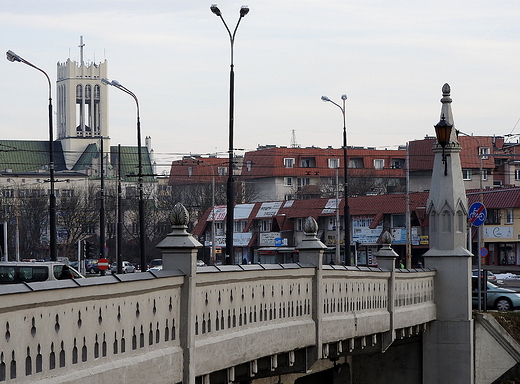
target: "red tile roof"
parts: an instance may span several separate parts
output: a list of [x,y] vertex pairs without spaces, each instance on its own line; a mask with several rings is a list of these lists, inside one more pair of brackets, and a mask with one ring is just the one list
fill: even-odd
[[[486,209],[493,209],[516,208],[520,208],[520,189],[507,189],[496,188],[492,189],[486,189],[482,191],[483,203]],[[472,190],[467,192],[468,198],[468,204],[470,205],[475,202],[480,201],[480,190]]]
[[[394,195],[384,195],[349,197],[349,206],[351,216],[374,216],[382,214],[401,214],[406,212],[406,198],[405,194],[396,194]],[[289,219],[312,217],[318,221],[318,217],[335,216],[334,210],[324,213],[329,199],[305,199],[303,200],[296,200],[284,201],[277,214],[272,217],[266,218],[276,220],[281,230],[291,230],[292,225]],[[425,209],[428,192],[410,193],[410,211]],[[192,231],[194,235],[202,236],[211,207],[204,214]],[[256,202],[249,216],[246,231],[250,228],[253,220],[257,220],[257,214],[262,204]],[[344,206],[344,199],[341,198],[339,208],[341,215],[343,214]]]
[[[471,168],[475,169],[480,168],[480,164],[479,147],[484,148],[489,148],[490,155],[495,155],[482,159],[482,165],[483,169],[491,169],[495,168],[495,159],[496,155],[507,157],[503,150],[503,138],[499,137],[483,136],[467,136],[459,134],[458,138],[461,148],[460,156],[462,168]],[[435,137],[428,137],[423,140],[417,140],[409,142],[410,171],[429,170],[433,169],[433,164],[434,158],[433,147],[436,142]]]

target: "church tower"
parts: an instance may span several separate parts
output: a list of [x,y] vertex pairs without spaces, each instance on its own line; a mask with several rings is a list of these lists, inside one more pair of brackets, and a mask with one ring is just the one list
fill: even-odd
[[67,59],[66,63],[58,63],[57,68],[57,138],[62,144],[67,169],[72,169],[88,145],[92,143],[98,143],[103,137],[105,148],[110,148],[108,126],[108,96],[107,87],[103,86],[101,80],[107,77],[107,61],[98,64],[94,63],[85,64],[83,57],[83,37],[80,41],[80,63]]

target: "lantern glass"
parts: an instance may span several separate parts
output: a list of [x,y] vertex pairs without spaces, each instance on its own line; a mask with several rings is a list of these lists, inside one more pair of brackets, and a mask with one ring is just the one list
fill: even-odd
[[434,127],[436,132],[437,141],[443,148],[449,143],[452,129],[452,124],[450,124],[445,120],[444,116],[442,116],[441,121]]

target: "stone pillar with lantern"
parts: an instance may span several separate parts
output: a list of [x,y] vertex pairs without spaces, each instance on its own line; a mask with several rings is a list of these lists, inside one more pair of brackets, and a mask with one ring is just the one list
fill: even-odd
[[430,249],[424,254],[425,266],[437,270],[434,291],[437,307],[437,320],[429,325],[424,335],[423,352],[424,356],[423,383],[427,384],[440,383],[473,383],[473,331],[471,285],[471,265],[472,255],[467,249],[467,214],[468,210],[460,160],[461,147],[456,134],[451,106],[450,86],[445,83],[441,90],[443,94],[440,121],[435,127],[437,140],[433,148],[435,154],[430,193],[427,204],[427,212],[429,216],[429,233]]

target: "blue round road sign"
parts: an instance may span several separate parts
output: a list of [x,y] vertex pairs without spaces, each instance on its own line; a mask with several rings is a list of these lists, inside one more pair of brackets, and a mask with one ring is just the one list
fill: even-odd
[[486,219],[487,215],[487,211],[485,207],[482,203],[478,202],[475,202],[470,206],[468,214],[468,217],[471,224],[472,225],[477,227],[483,225]]

